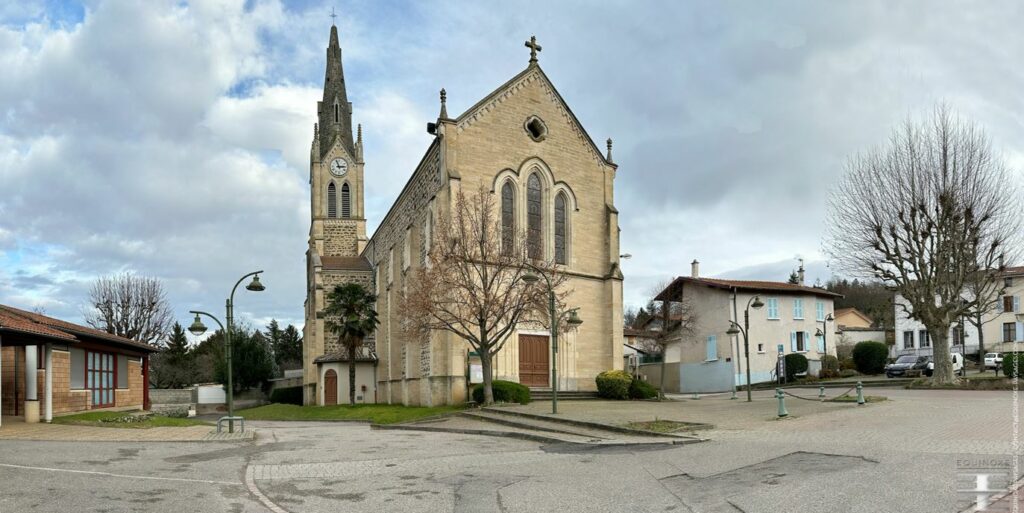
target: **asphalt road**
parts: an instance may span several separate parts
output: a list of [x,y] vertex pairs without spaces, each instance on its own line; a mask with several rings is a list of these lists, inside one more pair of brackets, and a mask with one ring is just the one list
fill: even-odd
[[[908,512],[957,511],[963,503],[957,491],[965,463],[1008,462],[1009,435],[999,436],[1008,424],[1009,393],[993,392],[956,396],[942,391],[925,396],[895,390],[890,406],[855,408],[766,424],[755,429],[713,431],[706,443],[655,449],[583,449],[469,435],[398,431],[374,431],[359,423],[254,423],[261,433],[256,443],[134,443],[0,442],[0,513],[29,511],[262,512],[394,512],[613,512],[775,512],[779,511]],[[915,430],[928,438],[911,444]]]

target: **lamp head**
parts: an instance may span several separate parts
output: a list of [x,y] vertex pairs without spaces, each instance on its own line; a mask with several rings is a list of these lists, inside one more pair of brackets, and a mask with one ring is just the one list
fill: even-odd
[[817,328],[816,331],[816,336],[823,336],[824,334],[824,332],[820,329],[822,328]]
[[536,274],[530,273],[526,273],[521,276],[522,281],[529,285],[529,284],[533,284],[539,281],[540,279]]
[[259,280],[258,274],[253,277],[252,281],[246,286],[246,290],[258,292],[266,289]]
[[201,336],[208,329],[202,322],[200,318],[199,314],[196,314],[193,323],[189,326],[188,331],[195,336]]
[[750,306],[756,309],[759,309],[764,306],[764,304],[761,300],[759,296],[755,296],[754,299]]
[[832,313],[828,313],[825,319],[825,320],[829,322],[835,321]]
[[571,327],[576,327],[582,324],[583,320],[578,316],[577,310],[571,310],[565,322]]
[[737,326],[735,324],[731,324],[729,329],[726,332],[726,334],[731,336],[733,335],[737,335],[741,333]]

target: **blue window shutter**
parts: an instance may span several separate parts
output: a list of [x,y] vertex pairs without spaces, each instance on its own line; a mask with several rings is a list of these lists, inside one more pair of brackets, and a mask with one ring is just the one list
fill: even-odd
[[810,348],[810,342],[811,338],[809,332],[804,332],[804,350],[809,352]]
[[824,341],[824,337],[822,336],[817,336],[817,349],[819,353],[823,353],[825,352]]
[[1016,322],[1016,334],[1015,341],[1024,341],[1024,322]]
[[1014,296],[1013,299],[1013,308],[1015,312],[1019,312],[1021,311],[1020,302],[1020,296]]
[[791,349],[792,353],[797,351],[797,347],[796,332],[791,332]]
[[717,359],[717,343],[716,336],[712,335],[707,337],[706,346],[706,360],[710,361]]

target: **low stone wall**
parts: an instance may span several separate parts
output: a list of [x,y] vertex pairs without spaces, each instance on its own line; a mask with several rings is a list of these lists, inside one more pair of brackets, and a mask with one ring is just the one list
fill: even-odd
[[155,412],[178,411],[183,410],[187,411],[194,408],[194,393],[193,389],[150,389],[150,410]]

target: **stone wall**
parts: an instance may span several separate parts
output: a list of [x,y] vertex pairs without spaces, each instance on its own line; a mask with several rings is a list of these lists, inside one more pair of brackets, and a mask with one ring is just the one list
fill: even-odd
[[357,256],[358,232],[358,221],[351,219],[324,219],[324,256]]

